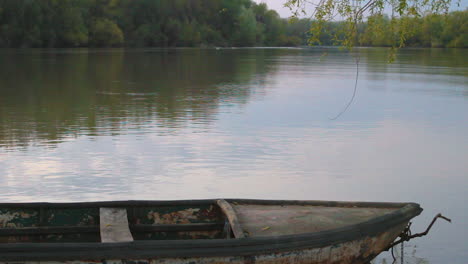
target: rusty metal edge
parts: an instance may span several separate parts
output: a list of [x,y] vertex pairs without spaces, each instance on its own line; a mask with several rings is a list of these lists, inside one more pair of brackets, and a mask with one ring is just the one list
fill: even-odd
[[[58,244],[48,243],[0,244],[0,260],[5,261],[66,260],[72,260],[96,258],[124,258],[177,257],[242,256],[264,253],[322,247],[354,240],[368,236],[372,236],[384,232],[388,229],[409,221],[412,218],[420,214],[422,210],[418,204],[412,203],[360,203],[360,205],[378,205],[387,207],[397,207],[404,206],[387,215],[377,217],[365,222],[336,229],[306,234],[236,239],[231,239],[160,241],[138,241],[126,243],[117,243],[110,245],[99,243],[68,243]],[[316,201],[300,201],[310,205],[317,205]],[[240,203],[256,201],[254,200],[231,200]],[[331,202],[338,206],[342,206],[344,202]],[[354,204],[345,201],[345,205]],[[267,203],[275,204],[271,200]],[[216,200],[203,200],[207,202]]]

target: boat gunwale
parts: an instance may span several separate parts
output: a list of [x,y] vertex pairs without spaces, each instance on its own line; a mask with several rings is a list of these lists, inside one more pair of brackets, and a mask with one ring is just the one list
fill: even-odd
[[[288,200],[263,200],[241,199],[225,199],[230,203],[248,204],[277,205],[279,201],[286,205],[308,205],[338,207],[364,207],[387,208],[399,208],[385,215],[379,216],[363,222],[342,227],[318,232],[287,235],[256,237],[250,237],[238,239],[210,239],[188,240],[167,240],[139,241],[119,243],[23,243],[0,244],[0,260],[14,261],[19,260],[71,260],[97,258],[114,258],[185,257],[208,257],[231,256],[243,256],[283,251],[299,250],[307,248],[319,248],[372,236],[385,232],[389,229],[403,224],[421,213],[422,209],[417,203],[391,203],[357,202],[306,201]],[[115,205],[119,202],[92,202],[88,203],[73,203],[78,206],[84,204],[88,206],[92,204],[101,206],[111,204]],[[217,200],[190,200],[190,204],[213,203]],[[151,201],[150,205],[160,204],[173,205],[174,201]],[[138,201],[127,201],[119,203],[123,206],[127,206]],[[179,204],[187,205],[186,201],[175,201]],[[61,203],[54,206],[64,206],[67,204]],[[34,203],[44,205],[49,203]],[[86,252],[85,257],[82,252]]]
[[[216,205],[217,199],[202,199],[198,200],[159,200],[155,201],[149,200],[137,200],[115,201],[79,202],[66,202],[62,203],[48,202],[22,203],[0,203],[0,209],[5,208],[36,208],[40,207],[49,208],[87,208],[110,207],[139,206],[137,207],[154,206],[158,206],[201,205]],[[375,202],[353,201],[337,201],[315,200],[276,200],[254,199],[236,199],[230,198],[228,199],[220,199],[232,203],[266,205],[304,205],[315,206],[338,207],[355,207],[392,208],[399,208],[409,204],[414,204],[416,203],[394,202]]]

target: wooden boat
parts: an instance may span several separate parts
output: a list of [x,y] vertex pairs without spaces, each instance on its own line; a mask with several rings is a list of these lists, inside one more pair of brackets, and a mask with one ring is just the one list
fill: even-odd
[[417,203],[377,203],[355,202],[254,200],[227,199],[223,200],[155,201],[94,202],[86,203],[0,203],[0,263],[49,263],[100,263],[222,263],[311,263],[315,264],[334,263],[367,263],[394,241],[412,218],[420,214],[422,210]]

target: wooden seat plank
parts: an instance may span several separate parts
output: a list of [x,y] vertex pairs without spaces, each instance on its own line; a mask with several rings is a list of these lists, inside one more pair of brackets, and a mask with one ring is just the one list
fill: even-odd
[[130,231],[127,216],[127,210],[124,208],[100,208],[100,226],[101,242],[106,243],[129,242],[133,241],[132,235]]
[[244,238],[246,237],[243,230],[241,226],[235,210],[234,209],[227,201],[223,200],[217,200],[217,203],[227,218],[235,238]]

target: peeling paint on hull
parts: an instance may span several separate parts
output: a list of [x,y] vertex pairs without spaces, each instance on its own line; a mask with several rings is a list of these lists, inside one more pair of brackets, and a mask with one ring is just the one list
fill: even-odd
[[368,263],[380,253],[393,241],[394,241],[406,224],[402,224],[376,236],[361,239],[320,248],[309,248],[291,251],[266,253],[249,256],[202,257],[174,258],[127,259],[87,260],[65,261],[24,261],[0,262],[0,264],[78,264],[178,264],[219,264],[223,263],[242,264],[363,264]]

